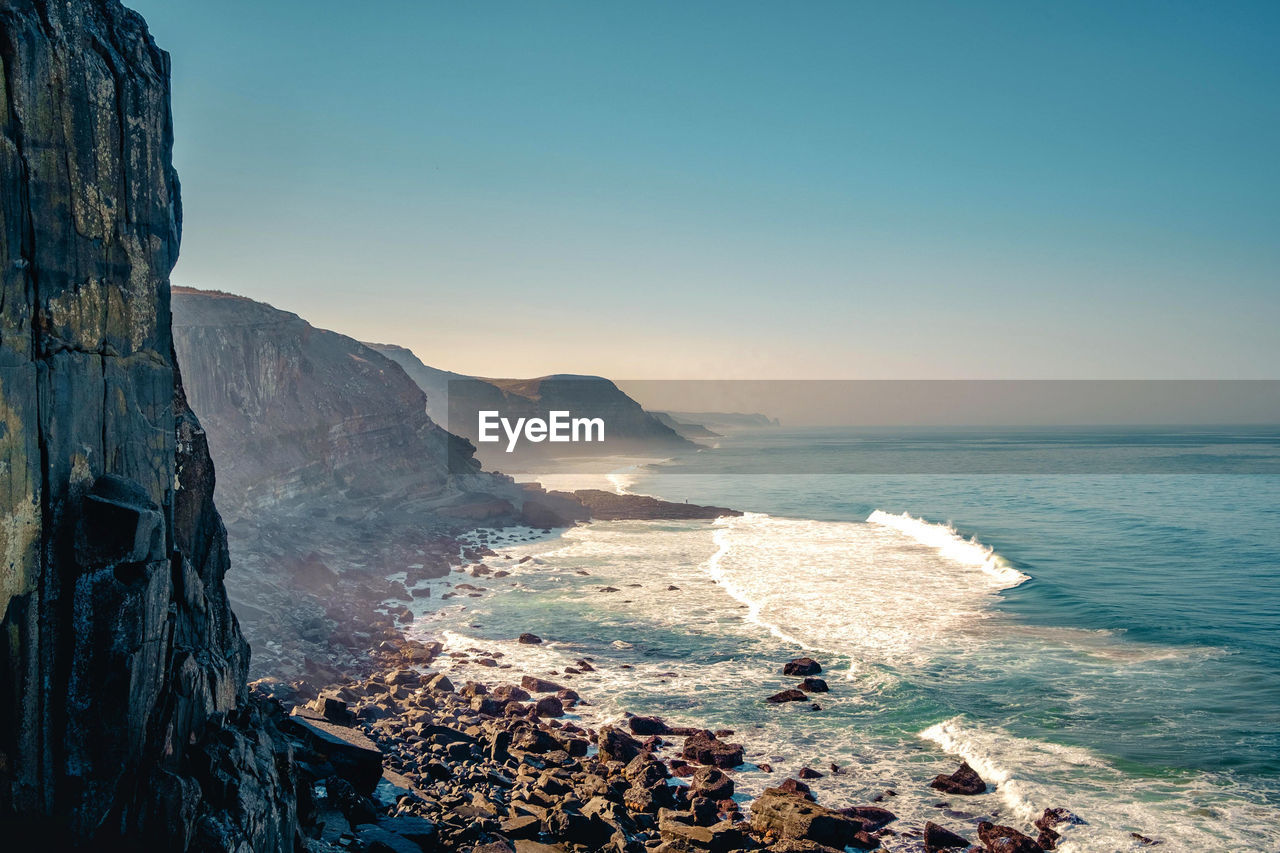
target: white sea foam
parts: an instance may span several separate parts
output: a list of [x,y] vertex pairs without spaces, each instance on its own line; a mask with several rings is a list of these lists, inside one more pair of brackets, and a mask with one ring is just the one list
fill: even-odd
[[1002,589],[1015,587],[1031,578],[1012,566],[990,547],[973,538],[966,539],[949,524],[939,524],[915,517],[907,513],[892,514],[876,509],[867,519],[868,523],[880,525],[897,531],[924,545],[935,549],[944,557],[959,563],[976,566],[995,580]]
[[[751,514],[717,520],[717,550],[706,566],[708,573],[732,596],[746,605],[745,617],[782,640],[804,648],[846,655],[856,662],[880,664],[927,660],[935,651],[970,636],[992,613],[993,594],[1027,579],[980,543],[963,540],[947,528],[915,520],[900,527],[877,523],[831,522]],[[922,538],[932,547],[920,549]]]
[[1084,825],[1059,829],[1064,835],[1058,849],[1071,853],[1106,853],[1139,848],[1131,832],[1161,840],[1163,849],[1184,851],[1262,849],[1266,837],[1273,837],[1280,810],[1241,798],[1225,799],[1229,784],[1208,774],[1189,772],[1177,777],[1145,778],[1128,775],[1086,749],[1015,737],[1000,729],[979,727],[957,717],[927,728],[919,736],[951,755],[969,763],[996,791],[981,798],[995,797],[1002,805],[1002,821],[1029,824],[1048,807],[1066,806],[1086,821]]
[[[501,653],[499,668],[479,666],[477,656],[437,660],[455,681],[472,678],[491,684],[536,674],[575,688],[593,703],[577,710],[589,725],[616,719],[623,710],[660,714],[675,724],[738,728],[750,762],[773,764],[773,775],[749,769],[734,774],[740,792],[753,795],[806,764],[821,769],[830,761],[846,768],[815,783],[824,804],[862,803],[890,786],[899,792],[891,804],[903,827],[918,828],[925,819],[939,820],[971,837],[973,821],[986,814],[1025,830],[1044,807],[1068,807],[1090,823],[1065,831],[1061,849],[1073,853],[1138,850],[1132,831],[1162,839],[1167,850],[1273,849],[1280,814],[1222,777],[1199,773],[1154,777],[1122,771],[1089,750],[1018,737],[995,725],[954,717],[918,732],[884,733],[883,713],[944,665],[948,678],[1066,665],[1085,653],[1103,673],[1115,666],[1106,649],[1134,645],[1107,632],[1030,628],[996,616],[999,593],[1026,579],[982,543],[964,538],[945,525],[885,513],[890,522],[827,522],[754,514],[715,522],[612,522],[572,528],[557,538],[515,542],[489,563],[513,573],[505,579],[452,577],[431,582],[442,587],[463,580],[489,589],[479,598],[414,600],[415,631],[445,639],[449,652],[479,648]],[[829,667],[848,667],[853,680],[820,697],[823,712],[809,712],[806,705],[767,707],[759,698],[786,685],[777,666],[792,649],[810,649]],[[924,781],[964,758],[996,787],[975,798],[951,798],[952,809],[940,813]],[[707,636],[700,648],[732,652],[698,660],[681,657],[677,637]],[[585,655],[595,656],[598,671],[566,677],[564,668]],[[545,639],[541,645],[519,645],[518,633],[533,629]],[[890,839],[890,850],[915,850],[907,839]],[[578,625],[558,631],[560,614],[572,614]]]

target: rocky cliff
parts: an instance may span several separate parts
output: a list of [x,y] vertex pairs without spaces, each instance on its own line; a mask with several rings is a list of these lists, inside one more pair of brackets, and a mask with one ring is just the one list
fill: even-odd
[[213,455],[220,461],[220,507],[231,518],[284,504],[312,505],[318,501],[328,505],[373,494],[436,505],[457,504],[469,492],[508,491],[509,481],[480,471],[471,447],[443,429],[428,416],[425,395],[397,364],[351,338],[310,325],[295,314],[239,296],[186,288],[173,288],[174,343],[185,370],[188,395],[208,432]]
[[[603,377],[565,374],[528,379],[482,379],[439,370],[424,364],[411,350],[395,345],[375,344],[369,345],[398,363],[426,393],[434,417],[441,418],[450,430],[472,441],[483,464],[505,470],[529,469],[544,473],[553,457],[631,455],[669,455],[694,451],[698,447]],[[513,422],[518,418],[547,418],[550,411],[568,411],[575,417],[602,418],[605,424],[605,441],[558,444],[522,442],[514,453],[506,453],[505,442],[490,444],[479,442],[478,413],[482,410],[496,410]]]
[[242,297],[185,288],[173,288],[174,338],[193,408],[199,413],[219,468],[218,504],[226,515],[237,569],[227,580],[232,599],[255,650],[254,675],[290,676],[360,669],[368,637],[351,637],[337,628],[390,596],[386,576],[402,571],[415,578],[443,575],[459,550],[450,535],[475,526],[516,523],[555,526],[587,518],[587,511],[570,497],[517,486],[509,477],[481,470],[470,443],[445,431],[428,416],[424,393],[395,362],[351,338],[313,326],[292,313]]
[[293,850],[298,839],[296,780],[291,748],[264,719],[244,686],[250,655],[222,587],[229,557],[222,524],[212,502],[214,476],[202,430],[186,405],[171,343],[168,277],[178,251],[182,213],[173,165],[168,56],[156,47],[140,17],[112,0],[0,0],[3,113],[0,118],[0,628],[0,829],[7,849],[68,847]]

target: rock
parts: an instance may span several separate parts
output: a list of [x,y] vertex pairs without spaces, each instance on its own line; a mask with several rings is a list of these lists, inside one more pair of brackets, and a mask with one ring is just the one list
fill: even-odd
[[682,757],[688,760],[727,769],[741,765],[743,761],[744,747],[740,744],[726,743],[705,732],[700,732],[686,738],[682,751]]
[[379,748],[359,730],[335,724],[318,717],[307,717],[302,715],[299,708],[295,708],[289,720],[294,730],[309,747],[327,759],[335,768],[339,776],[348,782],[360,793],[366,796],[371,795],[382,776],[383,756]]
[[531,633],[522,633],[517,640],[521,644],[542,644],[542,639],[536,635]]
[[[665,520],[688,519],[713,519],[725,516],[741,516],[741,511],[720,507],[671,502],[649,496],[617,493],[593,489],[578,489],[571,495],[588,510],[594,520]],[[561,495],[567,493],[552,492]]]
[[950,794],[971,796],[984,793],[986,789],[986,783],[965,761],[952,775],[939,775],[930,783],[930,787]]
[[814,801],[810,786],[793,778],[787,778],[780,783],[777,787],[781,792],[800,795],[805,798]]
[[807,701],[807,697],[805,693],[797,689],[788,689],[767,697],[766,701],[773,704],[781,704],[790,702]]
[[531,839],[536,838],[540,831],[540,820],[536,816],[526,815],[508,819],[502,822],[500,828],[502,833],[512,839],[526,838]]
[[455,690],[454,686],[450,679],[442,673],[433,676],[425,682],[425,686],[429,689],[436,692],[451,693]]
[[695,795],[717,801],[732,798],[735,789],[733,780],[721,770],[713,766],[704,766],[699,768],[694,772],[690,785],[691,792]]
[[602,726],[598,733],[598,746],[599,754],[606,760],[630,763],[642,750],[641,744],[632,737],[614,726]]
[[1067,809],[1063,808],[1046,808],[1040,817],[1035,820],[1034,825],[1038,830],[1051,829],[1061,825],[1082,825],[1087,822]]
[[800,689],[806,692],[815,693],[824,693],[829,692],[829,688],[824,679],[816,677],[807,677],[801,682]]
[[[849,846],[858,846],[862,849],[873,849],[879,845],[878,841],[870,838],[864,830],[862,822],[811,802],[798,795],[785,792],[775,788],[769,788],[753,801],[751,807],[753,829],[759,832],[782,838],[808,840],[840,849]],[[872,847],[861,847],[870,841]]]
[[526,675],[521,678],[521,686],[532,693],[554,693],[567,689],[562,686],[555,683],[531,676]]
[[943,849],[956,848],[966,849],[970,846],[968,841],[955,833],[948,830],[933,822],[925,822],[923,837],[926,853],[934,853]]
[[1039,844],[1029,837],[1011,827],[1000,825],[994,825],[988,821],[979,821],[977,829],[979,838],[990,853],[1041,853],[1042,849]]
[[811,780],[822,778],[825,775],[806,766],[803,766],[797,774],[800,779]]
[[356,833],[356,849],[364,853],[422,853],[423,847],[406,838],[395,834],[375,825],[368,825],[360,828]]
[[543,696],[535,703],[535,713],[540,717],[553,717],[551,718],[563,717],[565,713],[561,700],[554,696]]
[[818,674],[822,671],[821,665],[814,659],[807,657],[800,657],[792,660],[785,664],[783,670],[783,675],[798,676],[810,676]]
[[861,820],[866,831],[875,832],[897,819],[897,815],[886,809],[874,806],[858,806],[838,809],[839,813]]
[[29,839],[43,849],[133,847],[184,851],[196,840],[221,849],[292,851],[297,842],[300,769],[267,701],[249,695],[249,650],[227,598],[223,579],[230,565],[225,529],[213,502],[214,474],[205,432],[191,410],[173,352],[169,276],[178,255],[182,207],[171,155],[173,136],[168,57],[153,41],[141,16],[116,2],[72,0],[50,3],[4,2],[0,30],[6,117],[0,121],[0,428],[0,638],[0,765],[0,819],[8,846],[21,850]]
[[634,734],[645,736],[670,734],[671,730],[663,720],[654,716],[633,716],[628,719],[628,726]]

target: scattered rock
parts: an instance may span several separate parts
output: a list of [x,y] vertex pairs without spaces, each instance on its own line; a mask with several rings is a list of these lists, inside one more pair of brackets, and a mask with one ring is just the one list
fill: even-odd
[[934,853],[941,850],[955,848],[961,848],[966,849],[970,846],[968,841],[964,838],[931,821],[925,823],[923,838],[926,853]]
[[930,787],[950,794],[971,796],[984,793],[986,789],[986,784],[976,772],[966,762],[962,762],[958,769],[950,775],[937,775],[931,783]]
[[796,676],[809,676],[819,674],[822,670],[822,666],[814,659],[807,657],[800,657],[792,660],[785,664],[783,670],[783,675]]

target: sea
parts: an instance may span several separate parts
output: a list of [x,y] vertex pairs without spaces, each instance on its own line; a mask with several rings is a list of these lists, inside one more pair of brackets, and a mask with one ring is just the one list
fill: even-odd
[[[820,802],[833,807],[877,803],[899,815],[884,843],[891,850],[921,850],[918,830],[929,819],[976,840],[975,821],[988,818],[1035,834],[1030,822],[1048,807],[1069,809],[1083,822],[1062,828],[1062,851],[1128,851],[1150,846],[1172,851],[1280,851],[1280,431],[1267,429],[881,430],[779,428],[731,433],[697,454],[669,460],[621,460],[607,469],[538,477],[548,487],[598,487],[743,510],[745,515],[710,521],[599,522],[549,533],[521,528],[477,533],[499,553],[485,563],[507,577],[452,576],[426,583],[433,596],[414,600],[416,633],[446,640],[454,675],[492,683],[528,672],[572,686],[590,701],[574,713],[597,725],[628,713],[660,715],[670,723],[733,730],[749,762],[734,775],[744,799],[807,766],[824,775],[810,783]],[[801,655],[820,660],[830,690],[807,701],[773,706],[763,699],[799,681],[781,674],[783,662]],[[989,783],[988,793],[971,797],[942,795],[927,783],[964,760]],[[498,669],[475,666],[477,649],[501,654]],[[540,646],[516,642],[523,631],[542,637]],[[564,674],[585,658],[595,671]]]

